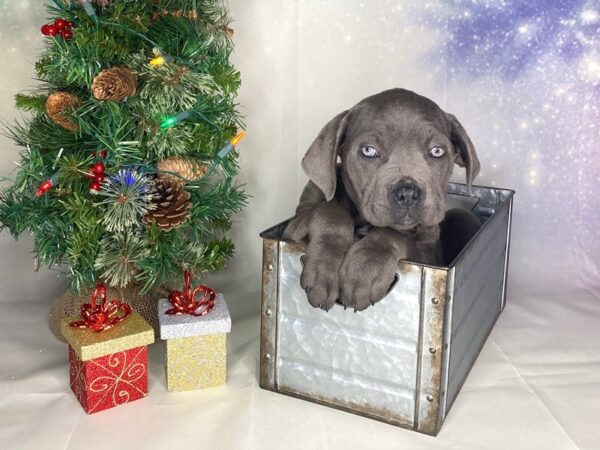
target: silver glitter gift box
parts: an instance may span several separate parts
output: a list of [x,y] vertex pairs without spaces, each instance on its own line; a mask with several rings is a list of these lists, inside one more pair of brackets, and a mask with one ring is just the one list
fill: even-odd
[[215,306],[207,315],[198,317],[190,315],[168,315],[164,313],[173,307],[168,299],[160,299],[158,305],[158,312],[160,332],[160,338],[166,341],[165,359],[167,385],[168,391],[184,391],[211,387],[226,384],[226,338],[231,329],[231,319],[223,295],[218,294],[215,300]]
[[337,304],[328,312],[310,307],[299,282],[301,271],[300,257],[304,251],[304,246],[280,238],[287,221],[263,232],[263,270],[260,371],[260,384],[262,388],[329,406],[431,435],[437,434],[505,303],[506,281],[513,195],[512,190],[474,186],[471,198],[465,185],[451,182],[448,192],[448,205],[465,204],[481,219],[483,225],[451,264],[440,267],[402,261],[397,269],[398,281],[390,293],[373,307],[357,314]]

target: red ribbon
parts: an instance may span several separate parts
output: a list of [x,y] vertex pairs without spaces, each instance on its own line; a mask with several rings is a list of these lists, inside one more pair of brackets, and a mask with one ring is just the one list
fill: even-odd
[[[191,284],[191,275],[189,271],[184,272],[185,287],[183,291],[172,291],[169,296],[169,300],[173,307],[165,312],[165,314],[174,315],[188,314],[195,316],[203,316],[209,313],[215,305],[216,294],[214,290],[206,286],[202,285],[195,287],[192,291]],[[198,295],[202,296],[197,301],[196,298]]]
[[[81,314],[82,320],[69,323],[71,327],[83,329],[90,329],[95,332],[99,332],[107,330],[126,319],[131,312],[131,307],[127,304],[123,303],[118,300],[106,301],[106,287],[102,284],[98,284],[95,290],[90,303],[83,304],[81,307]],[[99,298],[101,303],[97,304]]]

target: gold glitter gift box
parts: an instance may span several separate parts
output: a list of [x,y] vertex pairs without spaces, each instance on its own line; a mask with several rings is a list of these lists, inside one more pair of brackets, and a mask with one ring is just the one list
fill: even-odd
[[108,330],[97,332],[87,329],[72,328],[69,323],[78,320],[78,317],[63,319],[61,323],[61,332],[69,346],[70,384],[72,390],[86,412],[91,414],[145,397],[148,391],[147,346],[154,342],[154,330],[137,312],[132,312],[126,319]]
[[165,356],[167,387],[169,391],[185,391],[217,386],[225,384],[226,380],[226,346],[227,334],[231,329],[231,319],[223,297],[220,293],[216,298],[214,307],[208,314],[198,317],[184,314],[180,315],[168,315],[164,313],[172,307],[168,299],[160,299],[158,309],[161,339],[166,340],[166,347]]

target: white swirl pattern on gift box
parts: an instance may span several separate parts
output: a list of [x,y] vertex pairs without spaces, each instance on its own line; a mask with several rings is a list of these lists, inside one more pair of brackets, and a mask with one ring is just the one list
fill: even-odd
[[117,406],[129,402],[131,396],[130,392],[136,392],[143,396],[145,392],[138,388],[134,383],[146,375],[146,365],[142,363],[136,362],[140,354],[146,349],[142,346],[132,358],[130,362],[127,361],[127,352],[120,352],[110,355],[106,365],[101,365],[95,359],[88,362],[103,370],[106,374],[98,377],[91,382],[87,388],[91,392],[104,394],[98,399],[94,405],[89,408],[89,412],[94,412],[97,407],[102,404],[107,396],[111,396],[112,400],[111,406]]

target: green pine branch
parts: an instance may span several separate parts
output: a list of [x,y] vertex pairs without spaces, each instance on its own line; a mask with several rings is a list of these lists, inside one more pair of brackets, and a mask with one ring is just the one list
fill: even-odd
[[15,106],[20,110],[29,112],[40,113],[40,114],[45,112],[46,96],[37,96],[21,94],[17,94],[15,97]]

